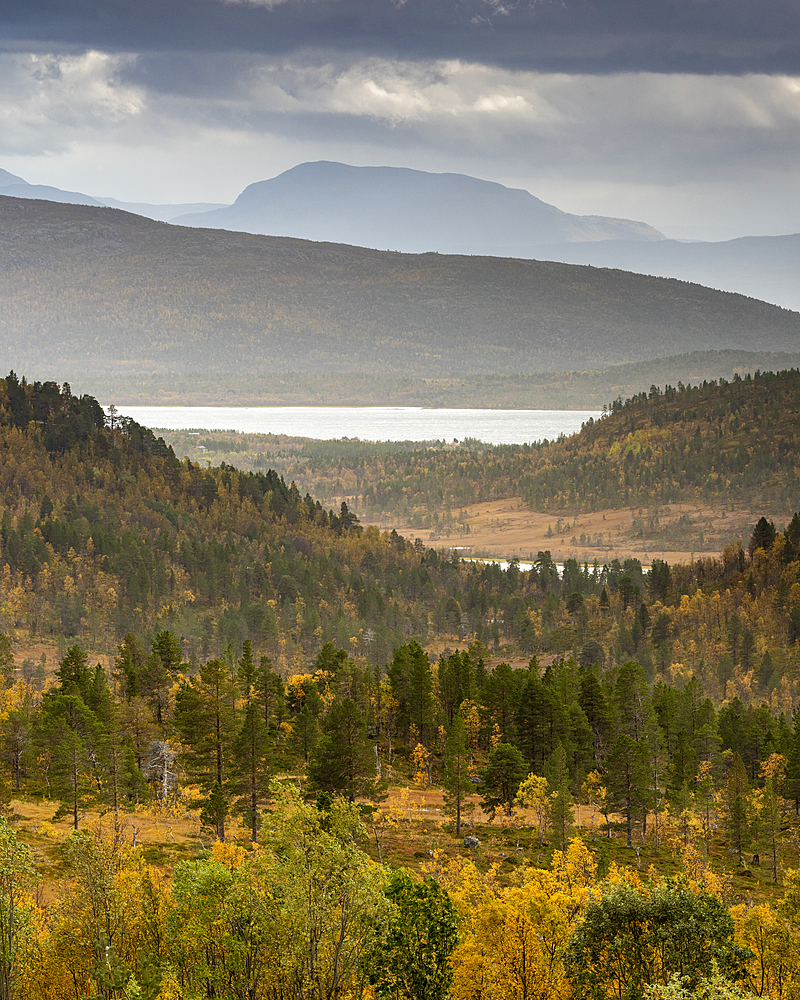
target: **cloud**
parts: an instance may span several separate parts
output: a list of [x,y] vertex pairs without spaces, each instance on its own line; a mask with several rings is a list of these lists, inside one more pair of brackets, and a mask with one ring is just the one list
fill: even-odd
[[153,55],[126,63],[120,80],[134,89],[147,87],[150,114],[242,133],[271,134],[323,145],[334,137],[384,149],[384,162],[395,162],[391,152],[404,148],[455,157],[503,159],[506,172],[514,173],[525,162],[539,174],[556,171],[574,177],[667,183],[703,177],[712,169],[720,179],[740,172],[794,169],[800,150],[800,82],[794,77],[754,74],[743,76],[666,75],[653,73],[593,75],[516,71],[456,60],[402,61],[371,57],[349,61],[337,56],[315,62],[307,53],[305,59],[234,58],[230,56],[165,58]]
[[143,88],[121,84],[118,73],[126,58],[90,51],[79,55],[0,54],[0,152],[6,155],[33,152],[50,152],[64,148],[79,134],[112,130],[141,115],[145,106]]
[[714,173],[718,179],[796,169],[800,150],[800,78],[759,74],[716,76],[653,73],[592,75],[519,71],[456,60],[402,61],[376,57],[349,59],[337,54],[302,53],[290,59],[255,55],[162,53],[134,56],[90,52],[80,55],[0,55],[0,153],[52,150],[91,134],[118,134],[119,141],[169,142],[169,136],[203,130],[234,136],[275,136],[324,148],[332,141],[374,148],[373,162],[394,162],[409,150],[437,162],[502,162],[506,175],[529,173],[642,184],[684,182]]
[[[187,187],[187,200],[231,200],[244,184],[273,175],[304,158],[458,171],[522,186],[567,208],[629,215],[639,191],[643,207],[634,214],[648,220],[647,197],[679,186],[698,202],[714,202],[699,191],[770,191],[779,217],[783,195],[796,181],[800,150],[800,3],[789,0],[250,0],[0,0],[0,152],[8,169],[34,181],[127,198],[119,177],[143,200],[157,200],[156,163],[176,201]],[[82,181],[104,169],[101,185]],[[595,210],[585,192],[599,192]],[[56,156],[70,177],[58,175]]]
[[791,0],[481,0],[224,0],[59,0],[0,0],[5,46],[57,49],[64,45],[120,52],[248,52],[287,57],[311,49],[343,54],[415,61],[455,60],[510,69],[573,73],[652,72],[710,74],[800,74],[800,4]]

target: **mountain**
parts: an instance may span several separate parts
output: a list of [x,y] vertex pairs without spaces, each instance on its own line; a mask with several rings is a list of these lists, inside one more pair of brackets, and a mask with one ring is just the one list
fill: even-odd
[[98,202],[103,205],[140,215],[157,221],[170,222],[177,216],[181,216],[187,213],[196,213],[205,212],[224,207],[221,203],[197,203],[163,204],[137,203],[124,202],[111,198],[99,198]]
[[792,309],[800,309],[800,234],[776,237],[746,237],[729,241],[687,243],[664,238],[658,231],[642,223],[601,217],[569,215],[523,191],[458,174],[436,174],[390,167],[361,168],[324,162],[302,164],[272,179],[249,185],[232,206],[192,215],[174,215],[173,223],[338,242],[410,252],[434,252],[537,259],[612,268],[688,281],[757,298]]
[[569,215],[523,191],[459,174],[435,174],[402,168],[380,167],[360,168],[322,161],[301,164],[272,179],[249,185],[232,206],[208,203],[163,204],[133,203],[31,184],[5,170],[0,170],[0,195],[118,208],[158,221],[268,235],[280,235],[404,251],[507,257],[589,265],[687,281],[755,298],[793,310],[800,310],[800,234],[741,238],[720,242],[685,242],[669,239],[645,223],[594,216]]
[[800,351],[800,315],[758,301],[681,282],[618,271],[538,261],[431,254],[409,255],[294,239],[171,226],[112,209],[0,198],[0,364],[40,376],[45,367],[59,365],[83,372],[167,373],[172,376],[194,372],[237,380],[244,377],[275,378],[276,372],[350,372],[443,377],[601,368],[696,350]]
[[89,196],[76,192],[65,191],[48,185],[34,185],[4,170],[0,170],[0,196],[34,199],[73,204],[99,206],[101,202]]
[[34,185],[0,168],[0,196],[35,199],[70,204],[104,206],[118,208],[159,221],[169,221],[177,215],[182,215],[188,212],[203,212],[223,207],[217,203],[188,203],[155,205],[147,203],[128,203],[109,198],[97,198],[77,192],[73,192],[46,185]]
[[572,216],[534,197],[529,192],[459,174],[435,174],[412,169],[389,167],[357,167],[326,161],[303,163],[275,177],[247,187],[232,206],[214,211],[176,217],[171,221],[185,225],[342,243],[407,252],[479,253],[505,256],[528,256],[512,249],[541,243],[602,240],[606,239],[661,240],[663,235],[644,223],[594,216]]
[[10,172],[0,168],[0,189],[12,185],[20,184],[24,185],[27,183],[21,178],[16,175],[11,174]]
[[653,242],[615,240],[547,245],[530,248],[529,256],[537,259],[615,268],[635,272],[696,282],[716,289],[737,292],[794,310],[800,309],[800,234],[779,236],[746,237],[722,242],[685,243],[672,240]]

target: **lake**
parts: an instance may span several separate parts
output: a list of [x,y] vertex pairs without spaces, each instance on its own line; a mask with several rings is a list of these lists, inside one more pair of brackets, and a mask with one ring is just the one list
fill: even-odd
[[598,419],[600,412],[595,410],[428,409],[417,407],[194,407],[120,406],[117,411],[147,427],[180,430],[232,430],[251,433],[270,433],[319,439],[356,438],[367,441],[461,441],[472,438],[491,444],[523,444],[575,433],[590,418]]

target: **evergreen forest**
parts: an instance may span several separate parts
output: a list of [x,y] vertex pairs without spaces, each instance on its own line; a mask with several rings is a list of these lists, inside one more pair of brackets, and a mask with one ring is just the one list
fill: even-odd
[[[11,372],[0,386],[0,997],[297,1000],[376,998],[441,1000],[797,997],[800,989],[800,514],[775,524],[769,505],[797,500],[797,371],[660,389],[623,401],[572,438],[525,449],[362,449],[359,490],[329,505],[280,470],[181,460],[163,439],[64,383],[27,381]],[[639,505],[704,490],[764,503],[749,535],[711,559],[558,565],[542,550],[530,571],[469,562],[359,522],[368,489],[405,479],[413,501],[423,504],[426,461],[432,479],[480,490],[517,476],[531,506],[560,511],[600,504]]]

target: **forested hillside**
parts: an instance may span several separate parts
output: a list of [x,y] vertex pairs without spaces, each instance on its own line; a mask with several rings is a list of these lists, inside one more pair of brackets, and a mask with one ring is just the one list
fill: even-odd
[[158,622],[182,635],[185,655],[195,658],[240,642],[248,635],[258,644],[267,643],[285,666],[317,646],[320,629],[346,647],[372,648],[377,658],[385,657],[392,644],[428,634],[427,609],[450,578],[460,579],[464,572],[431,552],[421,552],[399,537],[380,536],[373,528],[363,533],[345,504],[330,512],[272,472],[242,473],[228,466],[207,470],[191,462],[179,462],[163,442],[131,421],[122,418],[105,428],[103,411],[92,397],[77,398],[52,383],[25,385],[12,376],[0,384],[1,410],[0,492],[5,628],[37,639],[79,635],[98,649],[112,650],[117,639],[132,630],[149,631]]
[[187,373],[127,372],[123,369],[100,373],[81,370],[76,375],[83,392],[123,405],[229,405],[233,396],[240,406],[395,406],[495,408],[502,401],[503,409],[599,409],[611,399],[631,397],[653,384],[695,384],[763,370],[775,371],[800,365],[800,353],[720,350],[700,351],[597,370],[527,374],[494,374],[414,376],[381,372],[283,372],[271,378],[245,370],[228,377],[205,371]]
[[491,446],[469,440],[458,445],[347,441],[317,441],[269,435],[167,433],[180,453],[203,458],[256,468],[273,467],[320,498],[342,497],[362,515],[392,514],[415,526],[431,526],[431,517],[452,518],[462,507],[488,500],[522,495],[532,509],[571,515],[584,511],[623,507],[646,510],[681,500],[744,504],[766,511],[790,510],[798,495],[798,455],[800,451],[800,369],[708,382],[696,387],[667,386],[611,403],[604,418],[585,427],[581,433],[562,440],[523,446]]
[[[90,966],[94,991],[105,997],[189,998],[406,997],[688,997],[696,987],[712,997],[741,997],[734,983],[756,994],[792,998],[800,980],[796,809],[800,793],[800,512],[787,525],[760,518],[745,543],[689,565],[556,565],[543,550],[531,572],[468,564],[360,524],[346,503],[330,511],[270,470],[247,473],[183,461],[150,432],[55,383],[27,383],[12,373],[0,383],[0,751],[4,763],[0,798],[0,918],[9,946],[0,952],[0,977],[24,1000],[86,996]],[[708,427],[776,415],[777,400],[789,400],[795,372],[735,384],[726,419],[719,386],[695,397],[676,389],[624,404],[578,437],[606,449],[605,426],[633,435],[640,412],[707,419]],[[136,843],[146,819],[160,826],[158,845]],[[19,655],[37,645],[44,658]],[[786,436],[776,425],[777,456]]]
[[291,239],[171,226],[111,209],[0,197],[0,296],[3,300],[0,351],[10,367],[35,366],[36,377],[61,379],[66,371],[182,376],[195,372],[227,378],[226,391],[233,391],[239,373],[273,380],[278,372],[386,372],[425,377],[598,368],[691,351],[730,349],[797,352],[800,348],[800,315],[750,299],[675,281],[594,268],[533,261],[431,254],[409,255]]

